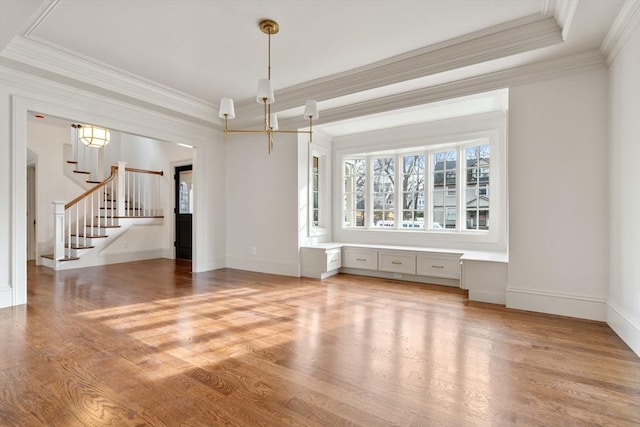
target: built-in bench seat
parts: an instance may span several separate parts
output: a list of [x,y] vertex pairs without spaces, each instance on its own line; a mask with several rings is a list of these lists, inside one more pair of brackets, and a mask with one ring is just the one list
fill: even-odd
[[321,279],[329,277],[339,272],[410,281],[459,287],[469,290],[469,299],[476,301],[504,304],[507,280],[508,253],[504,252],[490,252],[404,246],[340,243],[333,242],[301,247],[301,276]]

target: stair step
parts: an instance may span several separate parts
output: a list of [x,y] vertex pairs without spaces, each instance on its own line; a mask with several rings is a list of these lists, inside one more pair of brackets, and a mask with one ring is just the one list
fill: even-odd
[[88,180],[85,182],[92,184],[99,184],[102,182],[98,181]]
[[73,173],[85,174],[90,175],[91,173],[92,172],[86,171],[84,171],[74,170]]
[[[81,258],[75,257],[66,257],[66,256],[57,260],[60,261],[71,261],[78,260]],[[53,254],[47,254],[45,255],[41,255],[41,257],[49,259],[54,260],[54,258]]]
[[[94,248],[96,246],[87,246],[72,244],[70,248],[75,250],[90,249]],[[65,244],[65,248],[69,248],[69,244]]]
[[67,160],[66,163],[71,164],[76,164],[77,166],[78,162],[79,161],[75,161]]
[[[115,210],[118,208],[115,206],[113,207],[100,207],[100,209],[105,210]],[[125,207],[125,209],[130,210],[140,210],[143,208],[137,207]]]
[[107,235],[99,235],[81,234],[71,234],[71,237],[84,238],[106,238],[109,236]]
[[141,218],[164,218],[164,216],[160,215],[159,216],[141,215],[137,215],[135,216],[115,216],[112,218],[119,219],[125,219],[130,218],[134,219]]

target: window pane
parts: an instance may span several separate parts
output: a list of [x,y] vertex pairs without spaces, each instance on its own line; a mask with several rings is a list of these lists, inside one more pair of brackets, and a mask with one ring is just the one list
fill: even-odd
[[350,159],[344,161],[344,171],[345,175],[344,190],[344,227],[365,227],[365,205],[366,163],[365,159]]
[[372,194],[373,200],[373,224],[379,227],[387,227],[391,228],[395,227],[395,220],[394,216],[395,206],[395,158],[391,157],[386,157],[382,158],[377,158],[373,159],[373,190]]
[[443,229],[441,228],[455,229],[457,215],[456,210],[457,200],[456,195],[457,161],[457,154],[455,150],[449,150],[440,152],[433,153],[431,162],[432,162],[432,210],[433,220],[432,229]]
[[424,228],[424,185],[425,155],[409,155],[402,158],[403,163],[402,186],[402,205],[403,211],[402,228]]
[[178,214],[193,214],[193,194],[192,171],[180,171],[178,179],[179,179],[179,193]]
[[466,222],[465,227],[469,230],[489,230],[489,209],[490,201],[489,197],[490,175],[490,146],[487,144],[465,148],[466,166],[466,185],[465,196]]

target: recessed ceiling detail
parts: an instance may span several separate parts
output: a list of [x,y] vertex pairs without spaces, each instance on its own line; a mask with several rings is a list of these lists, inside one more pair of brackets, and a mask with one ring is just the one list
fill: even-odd
[[[60,83],[96,91],[117,99],[222,128],[217,115],[218,99],[224,95],[240,100],[236,105],[240,127],[257,124],[264,113],[251,97],[254,87],[243,82],[256,80],[263,72],[261,62],[254,60],[264,54],[261,33],[254,31],[256,21],[268,14],[282,25],[273,56],[279,88],[271,112],[284,112],[281,127],[305,99],[316,98],[324,112],[318,124],[343,119],[338,115],[378,110],[385,102],[408,106],[420,99],[436,99],[442,94],[457,96],[496,88],[492,82],[505,75],[513,85],[521,76],[543,76],[553,66],[581,69],[601,61],[591,54],[601,43],[625,1],[523,0],[509,2],[494,0],[457,2],[443,1],[420,2],[401,0],[375,3],[375,8],[360,2],[341,2],[338,14],[334,2],[261,0],[201,2],[196,0],[170,1],[142,0],[134,2],[78,2],[67,0],[42,0],[34,10],[33,2],[14,3],[7,11],[21,21],[31,14],[30,20],[9,29],[17,33],[0,53],[0,66],[17,71],[33,72]],[[326,31],[309,31],[309,25],[318,21]],[[566,58],[579,58],[575,67]],[[0,42],[8,37],[1,29]],[[533,66],[542,63],[546,71]],[[210,25],[213,16],[218,25]]]

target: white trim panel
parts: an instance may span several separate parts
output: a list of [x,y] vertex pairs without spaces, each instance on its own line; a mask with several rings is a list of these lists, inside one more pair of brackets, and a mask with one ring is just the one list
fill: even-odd
[[629,314],[624,312],[622,309],[610,301],[608,300],[606,310],[606,322],[621,339],[640,357],[640,325],[634,322]]
[[288,276],[295,277],[300,277],[300,264],[288,264],[269,259],[250,259],[235,257],[226,257],[226,267],[229,268],[262,273]]
[[585,296],[564,294],[538,290],[507,287],[506,294],[506,307],[510,308],[571,317],[600,321],[606,321],[606,303],[604,299]]
[[633,32],[640,24],[640,2],[636,0],[627,0],[623,5],[621,10],[601,44],[601,50],[606,57],[606,63],[608,67],[614,62],[613,61]]

